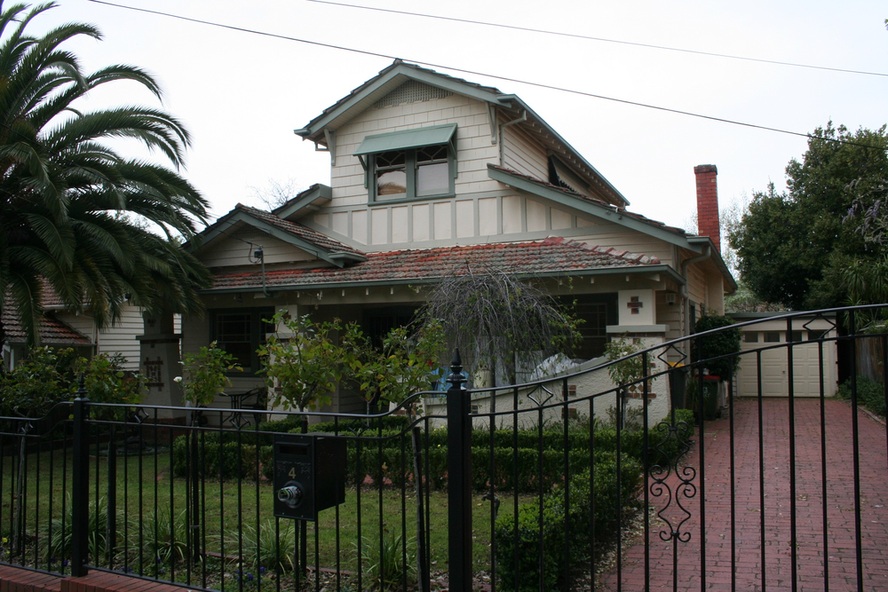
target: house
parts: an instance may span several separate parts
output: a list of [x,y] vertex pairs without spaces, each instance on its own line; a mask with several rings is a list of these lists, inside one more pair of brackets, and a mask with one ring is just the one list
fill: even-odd
[[[120,355],[126,359],[123,369],[136,372],[144,365],[140,358],[140,342],[136,336],[142,332],[144,322],[141,309],[131,305],[124,306],[120,319],[112,326],[99,329],[90,314],[73,312],[65,305],[48,289],[44,294],[44,314],[39,327],[39,344],[56,348],[72,348],[79,356],[90,357],[97,354]],[[6,337],[2,347],[2,367],[8,370],[13,368],[25,356],[27,348],[25,331],[13,308],[7,305],[3,310],[3,325]]]
[[[330,155],[330,183],[314,185],[270,213],[239,204],[186,246],[213,271],[214,284],[204,292],[207,315],[182,319],[182,351],[193,351],[213,340],[237,357],[247,372],[233,377],[233,392],[259,384],[256,348],[270,327],[262,322],[280,308],[324,320],[335,317],[361,323],[370,334],[380,334],[408,320],[439,278],[468,267],[498,266],[577,302],[577,314],[583,318],[584,343],[576,355],[587,359],[601,354],[609,337],[626,334],[653,342],[684,336],[703,311],[723,312],[723,296],[737,287],[719,254],[718,216],[715,166],[696,167],[701,235],[692,235],[629,211],[627,199],[519,97],[397,60],[294,132]],[[178,370],[174,363],[176,337],[170,321],[162,321],[144,333],[142,359],[160,359],[155,401],[176,402],[170,383]],[[332,411],[362,410],[354,398],[340,396]]]

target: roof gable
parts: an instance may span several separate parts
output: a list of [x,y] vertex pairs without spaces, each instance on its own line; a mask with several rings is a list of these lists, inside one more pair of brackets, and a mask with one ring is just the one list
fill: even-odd
[[209,249],[216,242],[224,239],[237,227],[241,225],[249,226],[310,254],[318,259],[340,267],[351,261],[359,261],[365,258],[362,252],[299,223],[284,219],[275,214],[240,204],[236,204],[235,208],[201,233],[198,238],[188,244],[188,248],[197,251]]
[[[574,169],[608,201],[623,206],[628,205],[628,200],[592,165],[525,103],[515,95],[502,93],[494,87],[485,86],[397,60],[394,63],[338,101],[302,128],[293,131],[298,135],[319,145],[332,149],[335,145],[335,135],[337,130],[403,85],[412,81],[478,100],[488,105],[491,128],[496,128],[497,110],[503,112],[507,121],[520,122],[547,150],[558,156],[561,161]],[[494,133],[491,142],[499,141]]]

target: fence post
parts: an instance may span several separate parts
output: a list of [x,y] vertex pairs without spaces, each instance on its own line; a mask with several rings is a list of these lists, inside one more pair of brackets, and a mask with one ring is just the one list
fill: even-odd
[[451,373],[447,380],[450,386],[447,392],[448,448],[447,470],[448,480],[449,591],[454,592],[470,592],[472,588],[472,510],[471,498],[472,476],[471,450],[472,428],[470,414],[470,393],[463,386],[466,381],[462,374],[462,364],[458,348],[451,365]]
[[73,402],[73,457],[72,461],[73,475],[72,489],[71,556],[71,575],[75,577],[85,576],[88,571],[86,565],[88,557],[89,519],[89,449],[87,424],[88,414],[88,400],[82,380],[76,397]]

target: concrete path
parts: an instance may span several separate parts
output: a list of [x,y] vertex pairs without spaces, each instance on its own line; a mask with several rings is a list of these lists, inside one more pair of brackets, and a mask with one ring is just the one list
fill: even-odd
[[[649,504],[663,512],[650,522],[649,578],[646,582],[643,538],[624,548],[620,575],[614,571],[599,579],[596,590],[664,590],[813,591],[888,590],[888,443],[885,425],[861,411],[857,412],[859,451],[859,507],[855,503],[852,409],[848,401],[828,400],[796,399],[794,405],[795,442],[794,467],[790,460],[790,408],[788,399],[762,400],[760,415],[758,400],[743,399],[735,402],[732,440],[730,417],[705,423],[703,433],[681,467],[692,467],[696,472],[686,474],[687,483],[682,483],[673,470],[666,481],[669,487],[657,498],[653,487]],[[705,537],[701,530],[701,500],[705,499]],[[795,558],[791,551],[795,531]],[[701,472],[701,451],[706,463]],[[681,540],[670,537],[675,530]]]

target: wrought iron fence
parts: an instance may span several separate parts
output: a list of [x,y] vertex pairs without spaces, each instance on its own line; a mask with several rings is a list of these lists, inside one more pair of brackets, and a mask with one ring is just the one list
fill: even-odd
[[[888,441],[884,425],[863,408],[886,403],[886,334],[875,321],[881,311],[873,307],[824,311],[746,322],[735,328],[750,336],[739,353],[707,355],[702,344],[718,330],[667,343],[646,343],[634,355],[636,376],[613,383],[611,368],[628,360],[598,360],[580,371],[522,385],[466,391],[458,358],[454,360],[448,393],[421,393],[390,413],[364,416],[251,410],[109,405],[89,402],[87,393],[40,419],[2,418],[0,429],[0,562],[55,573],[77,575],[88,569],[110,570],[202,589],[237,590],[639,590],[770,589],[867,590],[886,586],[888,522],[881,486],[888,476]],[[705,369],[737,356],[741,370],[715,381]],[[834,398],[837,380],[846,383],[847,401]],[[838,379],[832,377],[833,359],[840,367]]]

